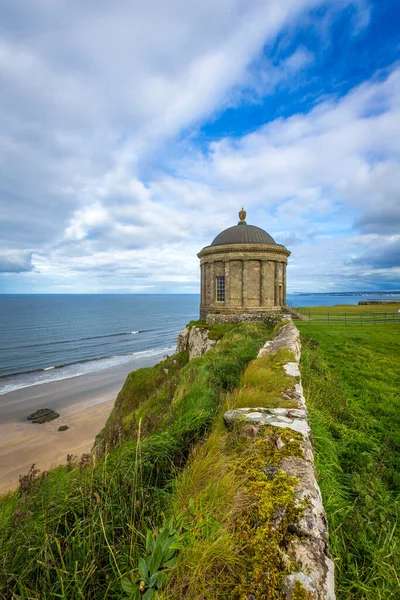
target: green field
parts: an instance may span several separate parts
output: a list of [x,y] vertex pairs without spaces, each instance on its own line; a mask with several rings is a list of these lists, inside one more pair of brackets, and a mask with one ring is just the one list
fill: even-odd
[[295,309],[300,313],[309,319],[309,323],[314,325],[320,322],[334,323],[342,323],[346,325],[357,325],[362,326],[369,325],[384,324],[388,325],[395,324],[400,324],[400,303],[394,304],[370,305],[341,305],[329,306],[303,307]]
[[[331,549],[336,565],[337,595],[339,600],[358,599],[400,599],[400,329],[398,324],[361,325],[332,322],[296,322],[301,332],[303,343],[301,366],[303,382],[314,440],[318,478],[330,524]],[[330,314],[352,312],[358,317],[360,313],[387,312],[388,307],[378,305],[361,307],[329,307]],[[312,308],[312,317],[326,313],[327,307]],[[398,306],[390,305],[396,312]]]

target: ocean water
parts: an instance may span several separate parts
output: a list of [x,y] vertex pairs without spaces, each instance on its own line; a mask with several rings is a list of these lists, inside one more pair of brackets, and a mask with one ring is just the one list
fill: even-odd
[[373,292],[369,293],[364,293],[337,295],[311,295],[297,293],[293,294],[287,294],[288,305],[290,301],[294,306],[301,307],[325,306],[344,305],[357,305],[359,301],[384,300],[400,302],[400,292],[384,293],[380,292],[374,294]]
[[23,388],[99,371],[106,368],[125,364],[144,357],[154,357],[154,362],[165,354],[175,352],[177,333],[191,320],[198,318],[199,300],[198,295],[0,295],[0,395]]
[[[199,295],[0,295],[0,395],[20,389],[100,371],[104,369],[150,358],[155,362],[165,354],[175,352],[177,333],[191,320],[198,318]],[[360,299],[397,299],[392,296],[306,296],[288,293],[288,300],[299,306],[310,306],[342,304],[357,304]]]

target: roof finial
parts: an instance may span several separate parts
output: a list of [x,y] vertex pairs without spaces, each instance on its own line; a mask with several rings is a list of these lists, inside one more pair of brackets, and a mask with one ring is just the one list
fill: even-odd
[[243,207],[239,213],[240,222],[243,223],[245,223],[246,215],[247,214]]

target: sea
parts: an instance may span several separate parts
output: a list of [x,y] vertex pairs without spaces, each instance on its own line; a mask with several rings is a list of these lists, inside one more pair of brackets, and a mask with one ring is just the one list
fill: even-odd
[[[166,354],[175,352],[177,335],[189,321],[198,318],[199,295],[114,295],[0,295],[0,396],[20,389],[75,377],[116,366],[137,362],[146,358],[154,364]],[[331,296],[288,294],[288,300],[296,306],[312,306],[342,304],[357,304],[360,299],[393,299],[393,296]]]
[[166,354],[175,353],[177,335],[189,321],[198,318],[199,300],[198,295],[2,295],[0,299],[0,395],[28,387],[79,376],[130,363],[146,358],[154,364]]

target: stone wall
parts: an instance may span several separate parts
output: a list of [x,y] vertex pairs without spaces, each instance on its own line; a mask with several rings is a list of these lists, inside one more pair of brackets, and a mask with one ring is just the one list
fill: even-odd
[[[299,363],[301,348],[299,332],[291,321],[281,327],[273,340],[266,343],[259,353],[258,358],[266,356],[272,357],[278,352],[285,350],[291,352],[294,360],[283,365],[286,374],[292,376],[294,383],[292,389],[288,389],[282,394],[283,406],[288,401],[297,408],[272,407],[241,408],[227,411],[223,417],[227,428],[234,428],[237,436],[237,428],[251,428],[253,436],[265,436],[279,451],[285,447],[284,439],[289,445],[290,435],[279,433],[284,430],[291,432],[300,439],[301,453],[288,451],[275,468],[268,468],[268,457],[266,457],[266,472],[269,478],[274,478],[281,472],[294,479],[293,493],[298,506],[303,508],[302,516],[293,528],[292,535],[281,561],[291,567],[287,569],[283,580],[282,597],[288,600],[296,598],[307,598],[307,600],[335,600],[334,579],[334,564],[329,554],[327,520],[315,474],[312,439],[300,377]],[[276,527],[279,520],[284,517],[284,511],[276,515],[271,527]]]
[[268,316],[279,315],[281,314],[281,310],[277,308],[266,311],[251,311],[244,313],[232,313],[230,314],[214,312],[206,312],[205,319],[208,324],[225,323],[254,322],[264,321]]
[[[282,350],[290,352],[292,358],[281,367],[286,375],[292,378],[293,386],[282,393],[281,402],[276,399],[276,407],[259,406],[250,408],[245,407],[227,411],[223,416],[227,429],[235,429],[236,436],[239,428],[251,428],[251,439],[255,436],[265,436],[281,451],[285,446],[285,442],[291,443],[290,432],[300,440],[300,452],[285,451],[275,471],[275,466],[269,465],[268,456],[265,457],[269,479],[273,478],[280,472],[284,472],[289,478],[293,478],[293,491],[295,502],[302,510],[301,518],[292,527],[290,541],[282,554],[282,549],[279,549],[281,562],[286,565],[282,588],[282,598],[289,600],[304,598],[308,600],[335,600],[334,577],[334,564],[329,554],[327,520],[315,474],[312,438],[301,381],[299,366],[301,351],[301,345],[299,332],[288,315],[284,315],[286,323],[281,326],[273,340],[268,341],[260,350],[254,364],[264,357],[273,357]],[[202,356],[218,342],[208,339],[208,329],[194,326],[185,328],[178,336],[177,352],[189,350],[189,359]],[[265,313],[224,316],[225,319],[232,318],[242,321],[265,319]],[[271,526],[276,527],[285,514],[280,510]],[[211,323],[213,315],[209,315]],[[290,433],[284,435],[283,430]]]

